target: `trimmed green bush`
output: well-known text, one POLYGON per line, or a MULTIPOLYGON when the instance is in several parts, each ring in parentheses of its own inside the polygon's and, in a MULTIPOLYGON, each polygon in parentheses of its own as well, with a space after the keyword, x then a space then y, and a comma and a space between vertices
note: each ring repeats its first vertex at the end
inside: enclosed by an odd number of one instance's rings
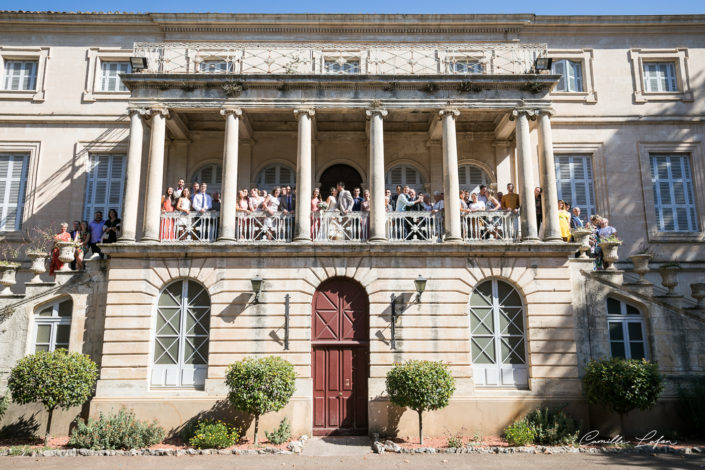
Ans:
POLYGON ((613 358, 608 360, 590 361, 586 368, 586 372, 583 378, 583 386, 586 397, 590 403, 602 405, 619 414, 623 425, 623 419, 626 414, 635 409, 646 410, 653 407, 663 389, 663 381, 656 364, 645 360, 628 360, 621 358, 613 358))
POLYGON ((65 409, 82 405, 92 396, 98 374, 97 365, 86 355, 78 353, 69 353, 62 348, 53 352, 38 352, 20 359, 10 373, 8 384, 14 402, 21 404, 40 402, 49 413, 45 433, 45 446, 48 445, 49 433, 55 408, 65 409))
POLYGON ((450 448, 462 448, 463 446, 463 438, 461 434, 459 433, 455 433, 457 434, 450 435, 448 438, 447 447, 450 448))
POLYGON ((268 441, 273 444, 278 445, 283 443, 287 441, 291 436, 291 427, 286 417, 282 419, 278 428, 270 433, 265 430, 265 435, 268 441))
POLYGON ((164 439, 165 431, 155 421, 151 423, 138 420, 132 410, 121 409, 117 414, 105 416, 101 412, 97 420, 89 419, 85 421, 81 419, 76 419, 76 425, 71 434, 68 445, 72 447, 99 450, 107 449, 112 450, 119 449, 124 450, 144 448, 159 443, 164 439))
POLYGON ((524 446, 533 443, 536 436, 536 430, 528 423, 526 419, 517 421, 505 428, 504 432, 507 442, 512 446, 524 446))
POLYGON ((199 421, 189 442, 191 446, 201 449, 215 448, 220 449, 230 447, 236 444, 240 440, 239 432, 221 421, 207 421, 199 421))
POLYGON ((687 386, 679 388, 679 400, 684 421, 688 424, 688 430, 694 437, 705 437, 705 377, 699 377, 687 386))
POLYGON ((10 400, 8 395, 7 395, 0 397, 0 419, 1 421, 3 417, 7 410, 9 406, 10 400))
POLYGON ((422 412, 439 409, 446 407, 455 390, 455 382, 447 366, 441 362, 410 360, 403 364, 396 364, 386 375, 386 388, 391 402, 397 406, 410 408, 418 413, 419 423, 419 434, 420 444, 423 444, 423 435, 422 412))
POLYGON ((250 414, 255 417, 254 444, 258 443, 259 417, 268 412, 281 410, 289 401, 294 392, 296 375, 292 364, 278 356, 269 356, 261 358, 246 358, 229 366, 226 372, 225 382, 230 391, 228 397, 232 405, 237 409, 250 414))
POLYGON ((525 419, 530 426, 534 428, 536 434, 533 443, 543 445, 573 445, 578 441, 580 433, 580 426, 576 420, 562 411, 545 408, 543 409, 536 409, 530 412, 525 419))

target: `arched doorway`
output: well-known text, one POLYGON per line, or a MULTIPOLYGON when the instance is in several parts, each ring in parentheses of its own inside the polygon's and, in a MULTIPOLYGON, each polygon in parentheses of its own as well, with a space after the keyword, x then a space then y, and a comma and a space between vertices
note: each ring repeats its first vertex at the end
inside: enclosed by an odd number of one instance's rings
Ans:
POLYGON ((337 183, 341 181, 345 183, 345 188, 352 192, 352 189, 356 187, 361 187, 362 182, 362 178, 358 171, 346 164, 336 164, 327 168, 322 174, 320 178, 321 187, 319 188, 324 199, 328 197, 330 188, 336 186, 337 183))
POLYGON ((366 434, 368 423, 367 409, 369 366, 369 305, 367 293, 358 283, 350 279, 340 277, 330 279, 322 283, 313 295, 312 310, 312 366, 313 388, 313 435, 350 434, 366 434))

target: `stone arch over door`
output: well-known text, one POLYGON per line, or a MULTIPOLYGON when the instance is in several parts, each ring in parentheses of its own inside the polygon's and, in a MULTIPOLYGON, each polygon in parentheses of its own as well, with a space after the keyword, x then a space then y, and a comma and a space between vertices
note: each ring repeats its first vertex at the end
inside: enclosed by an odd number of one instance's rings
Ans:
POLYGON ((344 181, 346 189, 352 192, 353 188, 360 187, 362 186, 363 179, 359 171, 352 166, 347 164, 339 163, 330 166, 322 172, 319 180, 321 185, 320 187, 322 198, 327 198, 329 194, 330 188, 335 186, 340 181, 344 181))
POLYGON ((317 288, 312 301, 312 334, 313 420, 313 433, 317 435, 344 434, 366 434, 368 423, 367 409, 369 366, 369 301, 367 293, 363 287, 351 278, 337 277, 325 281, 317 288))

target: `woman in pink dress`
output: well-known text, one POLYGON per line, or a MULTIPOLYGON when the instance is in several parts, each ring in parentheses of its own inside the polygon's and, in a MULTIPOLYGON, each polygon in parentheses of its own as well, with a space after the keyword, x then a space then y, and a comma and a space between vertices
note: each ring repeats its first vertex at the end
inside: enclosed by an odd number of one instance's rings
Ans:
MULTIPOLYGON (((59 249, 56 245, 52 250, 52 257, 49 271, 51 276, 55 275, 55 272, 61 269, 64 263, 59 260, 59 249)), ((68 223, 62 223, 60 227, 60 233, 54 236, 54 240, 57 242, 71 242, 71 236, 67 229, 68 229, 68 223)))
POLYGON ((252 212, 250 208, 251 205, 247 189, 238 190, 238 198, 236 206, 236 216, 238 220, 239 233, 236 235, 236 239, 241 240, 250 240, 252 239, 249 228, 251 227, 250 221, 246 216, 252 212))
POLYGON ((320 223, 320 219, 317 213, 320 211, 318 206, 321 201, 320 192, 319 188, 314 188, 311 200, 311 236, 313 240, 315 240, 319 230, 320 223))
POLYGON ((363 215, 362 222, 362 239, 365 240, 368 238, 369 215, 371 200, 370 190, 365 190, 363 193, 363 200, 361 203, 361 211, 367 213, 363 215))
MULTIPOLYGON (((172 217, 164 217, 161 219, 160 230, 160 240, 173 240, 174 238, 175 219, 172 217)), ((169 214, 174 212, 175 208, 173 198, 174 188, 168 187, 166 195, 162 195, 161 212, 163 214, 169 214)))

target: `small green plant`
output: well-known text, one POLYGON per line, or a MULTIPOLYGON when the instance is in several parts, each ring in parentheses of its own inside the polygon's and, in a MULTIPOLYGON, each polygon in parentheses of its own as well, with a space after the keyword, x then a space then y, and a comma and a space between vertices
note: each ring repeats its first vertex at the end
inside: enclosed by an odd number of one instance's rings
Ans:
POLYGON ((10 243, 4 240, 3 243, 0 243, 0 266, 17 267, 21 266, 18 261, 21 251, 20 247, 15 246, 10 243))
POLYGON ((512 446, 524 446, 533 443, 536 437, 536 430, 528 423, 526 419, 522 419, 513 423, 505 428, 504 432, 507 442, 512 446))
POLYGON ((291 436, 291 427, 286 417, 285 416, 280 423, 278 428, 270 433, 265 430, 265 435, 268 441, 273 444, 279 445, 289 440, 291 436))
POLYGON ((701 437, 705 436, 705 400, 702 399, 705 397, 705 377, 699 377, 686 386, 679 388, 679 402, 683 418, 688 425, 688 431, 696 437, 701 437))
POLYGON ((231 447, 237 443, 240 439, 239 432, 235 429, 220 421, 203 420, 205 421, 199 421, 189 442, 191 446, 201 449, 215 448, 219 449, 231 447))
POLYGON ((225 382, 230 391, 228 397, 232 405, 237 409, 255 416, 254 437, 254 443, 258 444, 259 417, 268 412, 281 410, 289 401, 294 392, 296 375, 292 364, 278 356, 268 356, 261 358, 246 358, 229 366, 226 372, 225 382))
POLYGON ((634 409, 645 410, 652 408, 663 389, 663 380, 660 375, 656 364, 645 360, 628 360, 621 358, 613 358, 608 360, 590 361, 586 368, 586 372, 583 378, 583 386, 586 397, 590 403, 602 405, 619 414, 623 430, 623 422, 624 416, 634 409))
POLYGON ((455 382, 447 366, 441 362, 411 360, 403 364, 396 364, 386 375, 386 388, 390 401, 397 406, 410 408, 418 413, 419 425, 419 442, 423 445, 423 431, 422 412, 440 409, 446 407, 455 390, 455 382))
POLYGON ((533 443, 544 445, 574 445, 578 440, 580 433, 580 427, 576 420, 562 411, 545 408, 532 410, 526 417, 527 423, 534 428, 536 435, 533 443))
POLYGON ((459 448, 463 447, 463 438, 461 434, 459 433, 455 433, 457 434, 453 434, 448 437, 447 447, 450 448, 459 448))
POLYGON ((9 447, 8 452, 10 456, 27 456, 32 455, 33 452, 37 453, 48 450, 53 450, 49 447, 34 447, 27 445, 18 445, 9 447))
POLYGON ((122 409, 116 414, 106 416, 101 412, 97 420, 89 419, 85 421, 81 419, 76 420, 76 425, 71 434, 68 445, 72 447, 98 450, 107 449, 111 450, 118 449, 126 450, 143 448, 159 443, 164 439, 165 431, 155 421, 151 423, 137 419, 133 411, 122 409))
POLYGON ((0 397, 0 419, 1 421, 8 408, 10 403, 10 400, 8 395, 7 395, 0 397))
POLYGON ((38 402, 42 404, 48 412, 48 416, 44 440, 47 446, 54 409, 66 409, 82 405, 92 396, 98 373, 97 365, 86 355, 78 353, 70 353, 63 349, 59 349, 53 352, 38 352, 20 359, 10 373, 8 385, 13 401, 19 404, 38 402))

